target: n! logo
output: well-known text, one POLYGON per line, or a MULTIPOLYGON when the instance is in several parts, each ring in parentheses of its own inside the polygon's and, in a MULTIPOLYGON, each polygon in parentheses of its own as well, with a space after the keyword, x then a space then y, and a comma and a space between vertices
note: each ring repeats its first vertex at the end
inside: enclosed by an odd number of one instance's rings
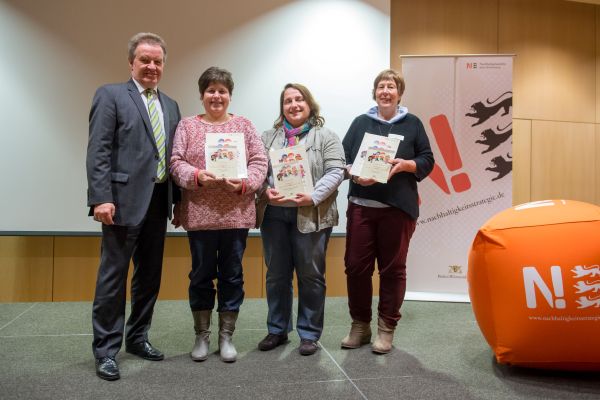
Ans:
POLYGON ((552 291, 538 272, 534 266, 523 267, 523 279, 524 283, 527 308, 532 309, 537 308, 536 286, 550 307, 560 309, 566 309, 566 302, 564 298, 564 291, 562 275, 560 266, 553 266, 550 268, 552 284, 552 291))
MULTIPOLYGON (((444 114, 440 114, 431 118, 430 123, 434 136, 448 170, 452 173, 458 172, 463 166, 462 160, 456 144, 455 138, 447 118, 444 114)), ((470 189, 471 185, 469 176, 463 172, 459 172, 450 177, 450 182, 455 192, 459 193, 470 189)), ((435 163, 432 171, 429 176, 438 187, 447 194, 451 193, 443 171, 437 163, 435 163)))

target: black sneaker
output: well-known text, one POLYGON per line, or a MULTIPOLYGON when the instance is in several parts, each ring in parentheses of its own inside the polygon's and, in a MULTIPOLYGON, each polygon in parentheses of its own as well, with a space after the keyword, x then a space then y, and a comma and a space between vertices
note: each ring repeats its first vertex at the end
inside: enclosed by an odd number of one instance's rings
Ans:
POLYGON ((302 339, 299 348, 299 353, 304 356, 312 355, 313 354, 317 351, 318 347, 317 342, 312 340, 306 339, 302 339))
POLYGON ((273 349, 281 345, 285 344, 289 342, 287 334, 273 334, 269 333, 264 339, 259 342, 258 346, 259 350, 264 351, 268 351, 273 349))

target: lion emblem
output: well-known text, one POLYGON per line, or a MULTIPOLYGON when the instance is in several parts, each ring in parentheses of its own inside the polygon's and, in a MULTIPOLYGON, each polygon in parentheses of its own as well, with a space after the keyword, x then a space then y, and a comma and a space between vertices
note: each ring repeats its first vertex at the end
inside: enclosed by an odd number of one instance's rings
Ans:
POLYGON ((583 293, 587 292, 592 291, 596 294, 600 289, 600 281, 595 281, 591 282, 585 281, 578 281, 576 285, 573 286, 577 289, 577 293, 583 293))
POLYGON ((570 271, 574 273, 574 278, 579 279, 577 278, 582 278, 588 276, 592 277, 599 276, 600 276, 600 265, 596 265, 598 264, 588 267, 579 265, 574 267, 574 268, 570 271))
POLYGON ((512 136, 512 128, 507 130, 512 124, 512 122, 503 128, 497 127, 497 132, 492 129, 487 129, 481 132, 481 139, 474 142, 476 143, 485 145, 488 147, 481 154, 487 153, 495 149, 507 140, 512 136))
POLYGON ((471 125, 473 127, 481 124, 493 116, 501 110, 503 110, 502 116, 507 115, 512 107, 512 91, 507 91, 491 102, 488 97, 484 102, 480 101, 475 103, 471 106, 471 112, 465 114, 465 116, 477 118, 477 121, 471 125))
POLYGON ((503 156, 497 156, 491 159, 492 166, 485 168, 487 170, 498 173, 496 177, 492 178, 492 181, 498 180, 502 178, 512 171, 512 158, 509 153, 506 160, 503 156))
POLYGON ((600 297, 594 298, 589 298, 585 296, 581 296, 576 300, 579 305, 578 308, 581 309, 593 307, 598 308, 600 308, 600 297))

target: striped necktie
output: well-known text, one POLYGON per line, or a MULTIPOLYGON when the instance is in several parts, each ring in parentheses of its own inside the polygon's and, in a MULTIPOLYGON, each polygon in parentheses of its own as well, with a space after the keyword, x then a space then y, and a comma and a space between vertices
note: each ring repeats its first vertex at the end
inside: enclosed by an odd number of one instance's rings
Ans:
POLYGON ((160 182, 162 182, 166 175, 166 162, 165 139, 165 134, 162 128, 160 119, 156 104, 156 92, 152 89, 146 89, 145 92, 148 102, 148 110, 154 137, 159 154, 159 159, 157 171, 157 177, 160 182))

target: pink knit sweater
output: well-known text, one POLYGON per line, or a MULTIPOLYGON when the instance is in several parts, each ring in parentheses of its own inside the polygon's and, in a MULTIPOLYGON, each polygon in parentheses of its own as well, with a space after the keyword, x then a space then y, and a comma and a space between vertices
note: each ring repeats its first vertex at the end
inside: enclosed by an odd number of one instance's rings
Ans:
POLYGON ((170 172, 174 180, 182 189, 182 200, 180 206, 180 221, 185 230, 214 230, 221 229, 254 228, 256 216, 255 203, 255 193, 262 185, 266 176, 268 162, 260 136, 251 121, 243 117, 234 115, 227 123, 215 125, 206 122, 197 116, 189 117, 181 120, 177 128, 174 139, 172 155, 170 162, 170 172), (206 135, 212 132, 221 133, 240 132, 244 134, 246 153, 248 176, 246 183, 246 191, 244 195, 228 191, 223 187, 217 186, 208 188, 199 186, 196 182, 196 170, 205 170, 205 149, 206 135))

